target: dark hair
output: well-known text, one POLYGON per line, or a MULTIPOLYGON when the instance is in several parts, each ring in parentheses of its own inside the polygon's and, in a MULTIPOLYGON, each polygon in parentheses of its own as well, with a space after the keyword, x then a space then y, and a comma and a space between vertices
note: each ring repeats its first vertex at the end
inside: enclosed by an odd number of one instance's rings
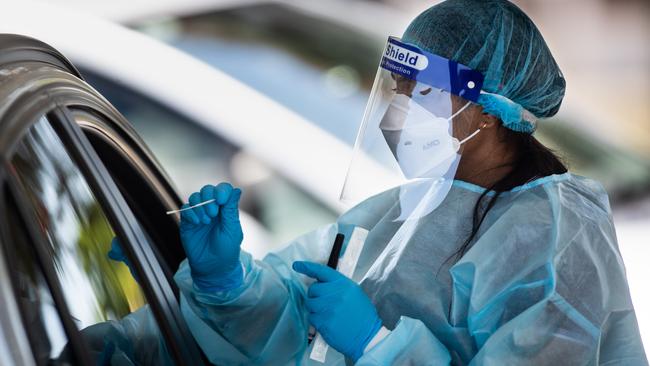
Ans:
POLYGON ((448 260, 455 256, 457 261, 467 252, 487 214, 494 205, 502 193, 536 179, 555 174, 562 174, 567 172, 567 168, 553 151, 542 144, 530 134, 513 131, 500 125, 503 140, 515 149, 515 160, 509 164, 513 168, 509 173, 484 191, 478 199, 473 210, 472 230, 469 236, 460 247, 448 260), (483 202, 490 191, 496 192, 484 205, 483 202))

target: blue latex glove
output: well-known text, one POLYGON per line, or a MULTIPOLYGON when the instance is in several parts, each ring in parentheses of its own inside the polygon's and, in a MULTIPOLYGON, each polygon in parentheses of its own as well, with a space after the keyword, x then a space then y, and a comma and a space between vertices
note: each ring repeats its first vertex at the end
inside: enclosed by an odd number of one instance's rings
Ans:
POLYGON ((229 183, 222 183, 216 186, 207 185, 202 188, 200 192, 193 193, 189 198, 189 205, 185 204, 182 208, 192 206, 213 199, 217 201, 181 212, 180 234, 187 257, 193 281, 203 291, 220 291, 232 289, 241 285, 243 278, 243 272, 239 258, 243 234, 240 222, 238 205, 242 190, 234 188, 229 183))
POLYGON ((375 307, 359 285, 353 281, 330 267, 313 262, 297 261, 293 263, 293 270, 318 280, 309 287, 306 307, 309 312, 308 320, 317 330, 328 344, 343 354, 356 362, 363 354, 366 347, 381 328, 382 324, 375 307))
POLYGON ((131 274, 134 279, 139 283, 138 277, 135 272, 131 263, 127 256, 124 253, 120 243, 117 237, 114 237, 111 242, 111 248, 107 255, 110 259, 117 261, 122 262, 128 267, 131 274))

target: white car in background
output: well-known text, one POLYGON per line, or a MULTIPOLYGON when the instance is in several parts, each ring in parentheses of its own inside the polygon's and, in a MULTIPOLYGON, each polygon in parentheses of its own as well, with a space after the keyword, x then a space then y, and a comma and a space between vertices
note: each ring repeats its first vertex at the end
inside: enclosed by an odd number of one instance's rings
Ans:
MULTIPOLYGON (((224 179, 239 182, 253 199, 242 206, 258 220, 248 220, 251 227, 270 228, 270 236, 251 246, 258 256, 299 233, 331 220, 344 209, 337 199, 350 155, 350 147, 363 110, 364 90, 368 82, 364 65, 368 62, 370 72, 376 69, 376 55, 355 61, 352 67, 340 68, 335 58, 325 71, 319 71, 307 62, 320 54, 297 54, 301 43, 286 51, 291 39, 269 47, 259 40, 241 53, 239 61, 222 50, 242 51, 231 40, 212 37, 215 30, 206 28, 213 22, 229 18, 242 23, 233 26, 255 30, 258 25, 274 26, 288 19, 297 20, 288 33, 301 34, 304 42, 318 44, 317 33, 309 29, 320 21, 340 27, 331 34, 356 45, 371 42, 360 53, 365 56, 382 40, 367 35, 373 30, 365 23, 336 22, 335 12, 341 1, 325 1, 330 7, 295 1, 232 1, 202 0, 186 4, 174 1, 152 2, 129 9, 124 0, 113 3, 84 1, 82 6, 140 29, 202 59, 204 63, 133 31, 78 13, 57 10, 48 6, 29 6, 29 16, 16 17, 23 5, 13 5, 18 10, 0 13, 0 31, 26 32, 51 44, 69 56, 91 83, 131 120, 185 195, 202 184, 224 179), (341 101, 327 113, 340 112, 345 118, 326 118, 323 110, 299 108, 312 104, 330 106, 330 97, 341 101), (268 79, 256 77, 269 72, 262 61, 255 65, 256 58, 279 65, 268 79), (287 75, 283 84, 276 79, 288 70, 302 70, 300 74, 287 75), (159 120, 164 127, 151 123, 159 120)), ((586 130, 577 132, 570 123, 550 123, 541 127, 538 136, 568 156, 572 169, 602 181, 611 195, 620 247, 626 264, 630 286, 644 340, 650 341, 650 295, 644 286, 650 253, 646 238, 650 235, 650 166, 648 159, 609 145, 586 130)), ((380 6, 353 2, 373 14, 387 16, 380 6)), ((390 29, 385 29, 387 35, 401 28, 407 18, 399 17, 390 29)), ((59 0, 74 5, 76 0, 59 0)), ((348 53, 338 58, 349 61, 348 53)))

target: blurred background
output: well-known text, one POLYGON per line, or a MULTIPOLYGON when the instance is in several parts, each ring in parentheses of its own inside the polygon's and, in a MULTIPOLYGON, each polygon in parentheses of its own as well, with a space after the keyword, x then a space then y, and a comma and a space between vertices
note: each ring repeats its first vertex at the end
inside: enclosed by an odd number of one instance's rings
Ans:
MULTIPOLYGON (((343 179, 340 168, 354 140, 387 35, 400 35, 412 18, 437 1, 401 0, 301 0, 256 1, 252 0, 93 0, 47 0, 48 4, 81 18, 94 19, 85 27, 76 22, 77 38, 92 34, 99 42, 48 40, 72 59, 90 83, 109 99, 134 125, 185 197, 206 183, 228 180, 245 187, 243 207, 268 245, 254 254, 259 255, 302 233, 333 220, 342 209, 333 193, 339 190, 343 179), (268 135, 269 143, 260 148, 246 138, 255 132, 232 115, 257 112, 257 123, 277 133, 268 135), (221 77, 219 85, 198 87, 193 93, 181 92, 183 75, 200 78, 203 72, 206 82, 221 77), (257 103, 231 103, 228 98, 244 89, 257 103), (178 88, 152 87, 158 79, 177 79, 178 88), (308 135, 313 148, 300 150, 291 142, 308 135), (135 65, 155 55, 159 57, 138 72, 135 65), (132 65, 129 71, 115 72, 121 64, 132 65), (190 66, 183 68, 172 63, 176 58, 190 66), (110 55, 92 58, 110 49, 110 55), (323 156, 323 145, 332 154, 323 156), (185 53, 182 57, 167 48, 185 53), (322 167, 314 172, 308 165, 322 167)), ((520 0, 515 2, 532 18, 544 36, 567 79, 567 93, 559 115, 540 124, 536 136, 563 156, 572 171, 601 181, 609 193, 633 299, 645 344, 650 345, 650 289, 643 283, 650 275, 650 142, 650 3, 646 0, 520 0)))

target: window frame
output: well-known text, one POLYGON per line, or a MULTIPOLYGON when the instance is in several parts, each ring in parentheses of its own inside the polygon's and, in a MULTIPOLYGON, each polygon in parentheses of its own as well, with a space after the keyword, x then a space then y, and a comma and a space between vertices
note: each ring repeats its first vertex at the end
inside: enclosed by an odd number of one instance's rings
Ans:
MULTIPOLYGON (((0 98, 5 104, 0 110, 0 152, 0 178, 4 178, 1 184, 8 184, 14 199, 21 208, 19 213, 28 230, 45 276, 56 304, 62 314, 61 319, 74 352, 83 364, 87 363, 87 354, 83 349, 79 333, 63 300, 60 285, 52 268, 51 260, 39 253, 46 244, 29 211, 21 200, 26 199, 11 172, 9 161, 17 143, 26 131, 43 115, 48 115, 53 128, 64 143, 64 147, 84 176, 116 232, 123 240, 124 251, 134 260, 135 269, 142 280, 142 287, 168 347, 170 354, 177 364, 203 364, 202 356, 182 316, 179 303, 142 231, 135 221, 132 213, 80 127, 72 117, 68 107, 82 107, 100 112, 107 112, 121 117, 107 101, 70 71, 51 64, 28 59, 23 62, 13 62, 13 65, 24 66, 29 72, 3 85, 5 93, 0 89, 0 98)), ((155 167, 151 170, 163 176, 162 182, 168 182, 152 157, 146 160, 155 167)), ((129 125, 122 117, 121 126, 129 125)), ((146 147, 140 145, 141 150, 147 153, 146 147)), ((7 241, 5 233, 2 241, 7 241)), ((138 143, 137 135, 132 133, 138 143)))
MULTIPOLYGON (((147 209, 156 210, 150 213, 144 212, 142 207, 130 207, 142 227, 153 241, 152 245, 165 272, 175 294, 178 295, 177 288, 172 277, 174 271, 185 257, 178 230, 178 217, 164 214, 182 205, 177 194, 170 188, 169 181, 162 177, 158 173, 147 161, 147 157, 140 154, 137 147, 130 143, 110 121, 109 117, 96 111, 83 108, 70 108, 71 114, 99 156, 101 161, 115 161, 114 167, 109 167, 105 164, 108 171, 127 170, 138 184, 134 184, 142 195, 138 197, 145 201, 157 201, 154 205, 148 204, 147 209), (102 156, 104 149, 110 150, 109 156, 102 156), (167 245, 172 241, 171 235, 175 235, 177 240, 171 245, 167 245), (178 248, 167 248, 176 245, 178 248), (79 122, 78 117, 84 118, 79 122)), ((113 180, 120 189, 123 184, 124 177, 111 174, 113 180)), ((129 202, 134 200, 127 191, 121 195, 129 202)))

